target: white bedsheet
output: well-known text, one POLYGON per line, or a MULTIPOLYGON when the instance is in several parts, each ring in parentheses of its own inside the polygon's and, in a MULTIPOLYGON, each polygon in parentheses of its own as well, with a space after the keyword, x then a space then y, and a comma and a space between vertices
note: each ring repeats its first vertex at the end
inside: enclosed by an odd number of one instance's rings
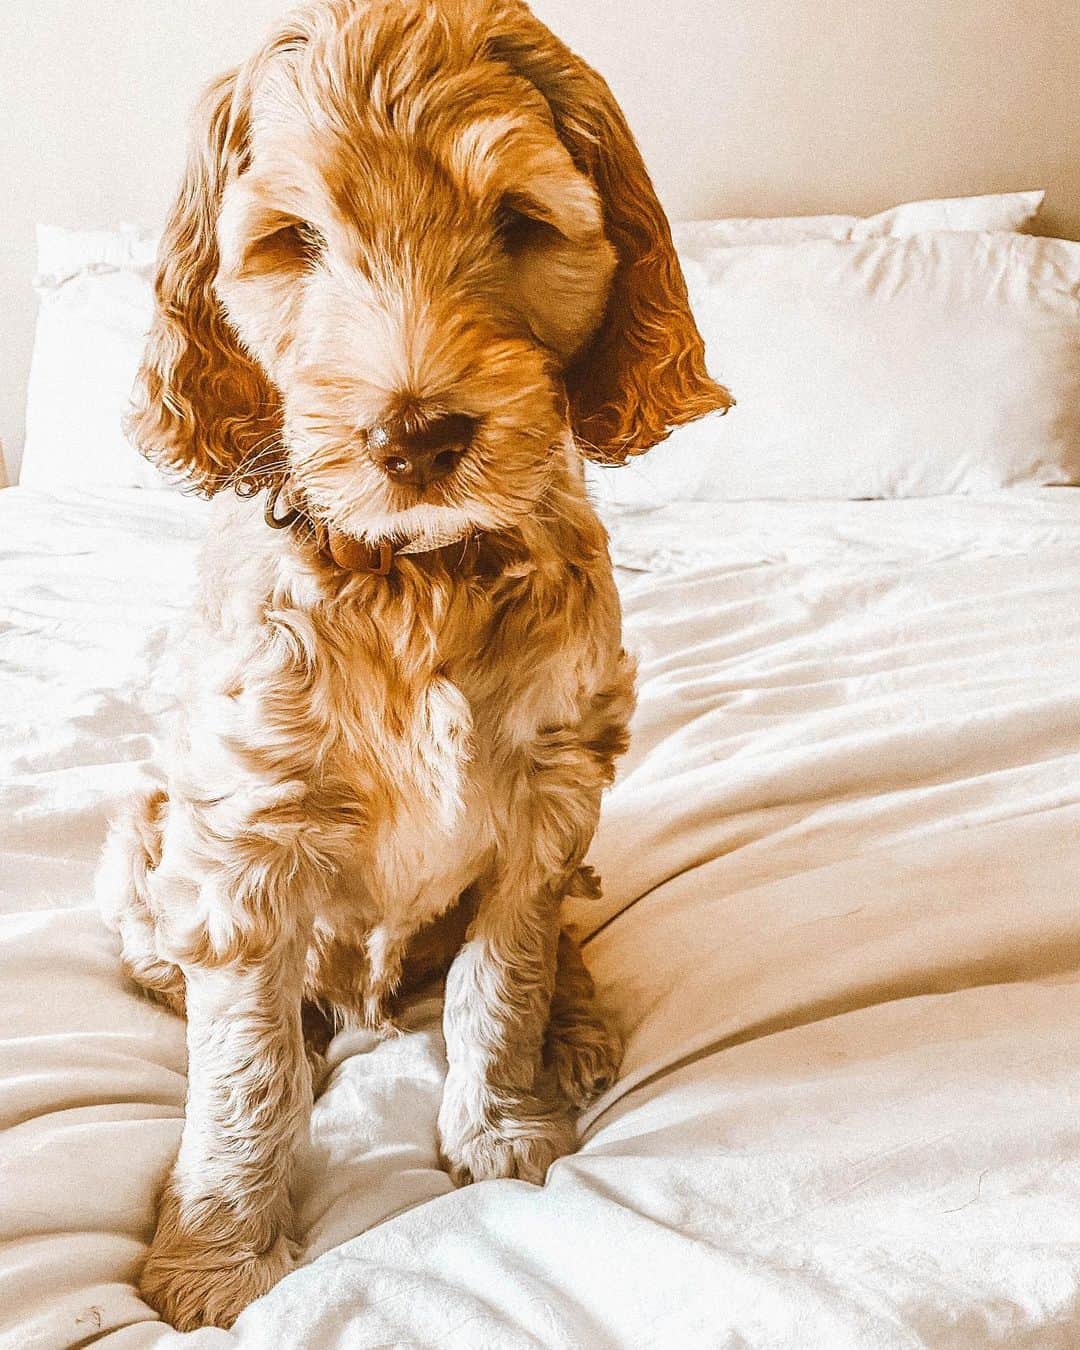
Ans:
MULTIPOLYGON (((581 1152, 554 1165, 544 1188, 499 1181, 454 1192, 436 1164, 434 1126, 444 1062, 436 1001, 418 1004, 404 1040, 337 1039, 331 1085, 317 1104, 298 1199, 309 1261, 226 1331, 194 1333, 193 1347, 498 1347, 768 1347, 1076 1347, 1080 1327, 1080 490, 971 500, 711 505, 614 522, 631 645, 641 653, 641 699, 633 747, 607 805, 593 856, 607 885, 603 902, 575 913, 595 975, 629 1039, 622 1080, 585 1117, 581 1152)), ((113 942, 90 907, 90 880, 108 815, 155 751, 155 672, 167 624, 184 601, 202 510, 172 495, 123 491, 63 500, 12 488, 0 501, 0 1345, 26 1350, 92 1343, 118 1350, 171 1346, 177 1338, 138 1298, 131 1279, 152 1228, 152 1199, 178 1141, 185 1083, 183 1023, 140 997, 121 975, 113 942)))

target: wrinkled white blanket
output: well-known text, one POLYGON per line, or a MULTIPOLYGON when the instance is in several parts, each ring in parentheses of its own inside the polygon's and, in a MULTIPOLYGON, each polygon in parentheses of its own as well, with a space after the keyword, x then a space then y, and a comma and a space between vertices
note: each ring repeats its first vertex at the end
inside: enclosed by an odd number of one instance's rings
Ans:
MULTIPOLYGON (((193 1347, 301 1348, 742 1347, 801 1350, 889 1347, 1076 1347, 1080 1331, 1080 490, 923 502, 702 505, 613 522, 631 645, 641 654, 641 701, 632 751, 609 798, 593 857, 607 883, 603 901, 574 915, 599 984, 629 1039, 622 1079, 585 1117, 581 1152, 555 1164, 543 1189, 505 1181, 454 1191, 436 1163, 434 1125, 444 1061, 436 1001, 415 1007, 411 1035, 389 1044, 350 1034, 333 1045, 334 1074, 316 1109, 297 1196, 308 1262, 226 1331, 196 1332, 193 1347)), ((12 488, 0 505, 0 1345, 25 1350, 87 1344, 142 1350, 179 1340, 138 1298, 131 1281, 152 1226, 152 1199, 178 1141, 185 1084, 184 1026, 124 982, 112 941, 90 908, 89 883, 108 815, 155 752, 155 675, 167 623, 184 603, 202 511, 173 495, 127 491, 64 499, 12 488)))

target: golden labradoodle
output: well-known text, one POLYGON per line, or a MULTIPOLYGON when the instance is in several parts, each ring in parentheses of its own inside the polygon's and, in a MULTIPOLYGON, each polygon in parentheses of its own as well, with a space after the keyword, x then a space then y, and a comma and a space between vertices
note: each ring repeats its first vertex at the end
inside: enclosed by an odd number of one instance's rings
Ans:
POLYGON ((220 502, 179 656, 179 715, 160 789, 135 801, 112 828, 101 871, 102 899, 132 976, 187 1018, 190 1065, 186 1123, 140 1283, 145 1297, 179 1328, 226 1324, 289 1270, 294 1258, 289 1190, 295 1142, 307 1126, 317 1056, 335 1025, 391 1028, 395 1000, 410 980, 445 969, 448 1071, 437 1131, 445 1163, 457 1183, 512 1176, 540 1183, 551 1161, 575 1147, 574 1111, 615 1076, 619 1042, 594 1008, 592 983, 560 920, 562 900, 596 884, 582 864, 633 706, 633 668, 620 645, 620 612, 603 532, 583 489, 582 456, 614 464, 656 445, 670 429, 731 402, 707 374, 667 224, 628 128, 604 81, 547 31, 520 0, 319 0, 290 15, 247 63, 213 83, 200 109, 191 156, 161 244, 153 322, 130 428, 145 454, 220 502))

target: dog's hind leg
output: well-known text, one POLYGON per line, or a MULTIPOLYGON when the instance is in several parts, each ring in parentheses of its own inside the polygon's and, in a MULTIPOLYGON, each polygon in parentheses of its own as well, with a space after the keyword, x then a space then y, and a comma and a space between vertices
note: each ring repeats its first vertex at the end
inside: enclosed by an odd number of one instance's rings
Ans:
POLYGON ((120 936, 123 967, 131 978, 154 998, 182 1017, 185 1013, 185 979, 178 965, 159 957, 155 937, 155 924, 148 897, 148 875, 160 862, 163 814, 169 798, 162 789, 148 790, 132 798, 111 824, 96 880, 97 900, 106 924, 120 936))
POLYGON ((593 981, 586 967, 579 946, 564 930, 559 937, 556 975, 543 1060, 553 1072, 558 1089, 571 1104, 581 1109, 615 1082, 622 1054, 622 1046, 617 1032, 598 1007, 593 981))
MULTIPOLYGON (((153 998, 181 1017, 186 1016, 186 982, 180 967, 158 955, 155 937, 155 924, 148 900, 147 876, 159 864, 161 852, 161 817, 168 799, 161 789, 146 792, 130 800, 111 824, 96 882, 97 898, 106 924, 120 935, 122 964, 129 977, 153 998)), ((316 1091, 326 1076, 325 1054, 333 1034, 332 1020, 318 1001, 305 1001, 301 1009, 306 1053, 316 1091)))

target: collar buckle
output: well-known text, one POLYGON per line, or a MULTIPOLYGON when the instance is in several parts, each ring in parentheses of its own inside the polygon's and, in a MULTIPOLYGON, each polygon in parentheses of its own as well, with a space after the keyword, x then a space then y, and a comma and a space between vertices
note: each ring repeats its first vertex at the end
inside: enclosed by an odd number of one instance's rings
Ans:
POLYGON ((394 553, 393 547, 389 540, 380 540, 378 562, 365 569, 376 575, 385 576, 389 574, 393 563, 394 553))

